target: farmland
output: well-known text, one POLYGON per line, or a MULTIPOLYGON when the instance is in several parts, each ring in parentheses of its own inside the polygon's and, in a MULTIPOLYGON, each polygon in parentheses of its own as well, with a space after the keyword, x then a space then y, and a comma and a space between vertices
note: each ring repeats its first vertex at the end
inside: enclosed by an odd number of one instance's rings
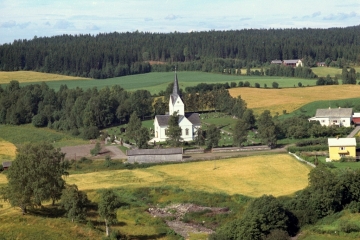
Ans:
MULTIPOLYGON (((239 96, 247 102, 248 108, 252 108, 256 113, 260 113, 265 110, 270 110, 273 114, 277 113, 282 114, 283 110, 289 113, 308 103, 323 100, 332 100, 354 98, 360 98, 360 85, 332 85, 330 86, 321 86, 305 88, 270 89, 244 88, 235 88, 229 90, 231 96, 235 97, 239 96)), ((328 101, 330 105, 332 101, 328 101)))
POLYGON ((22 71, 6 72, 0 71, 0 84, 7 84, 12 80, 16 80, 20 82, 21 83, 26 83, 43 82, 41 81, 48 82, 54 81, 71 80, 80 80, 84 81, 85 80, 89 80, 89 79, 77 77, 61 75, 57 74, 45 73, 30 71, 22 71))
POLYGON ((17 145, 32 142, 38 142, 45 141, 53 143, 54 147, 59 147, 75 145, 87 144, 89 142, 83 140, 80 138, 74 137, 65 133, 56 131, 48 128, 37 128, 30 124, 26 124, 18 126, 8 125, 0 125, 0 137, 5 140, 15 145, 17 145))
MULTIPOLYGON (((96 87, 100 89, 107 86, 110 87, 114 85, 119 85, 125 89, 133 91, 141 89, 149 90, 152 94, 156 94, 163 90, 165 90, 169 83, 173 82, 174 76, 174 72, 154 72, 152 73, 142 74, 113 78, 97 80, 93 79, 87 81, 81 80, 71 80, 51 81, 47 82, 50 88, 57 90, 61 87, 60 86, 65 84, 70 88, 80 87, 86 89, 96 87)), ((258 82, 263 88, 265 83, 270 88, 273 81, 278 82, 280 87, 292 87, 297 86, 300 81, 305 86, 314 86, 317 80, 294 78, 278 77, 233 75, 198 72, 178 72, 178 76, 180 85, 180 88, 184 89, 189 86, 194 86, 200 83, 225 83, 236 82, 237 85, 239 81, 249 81, 252 87, 258 82)), ((20 85, 23 85, 31 84, 26 82, 20 85)))
POLYGON ((289 195, 307 186, 307 175, 310 170, 307 166, 295 160, 290 156, 285 154, 278 155, 263 155, 248 157, 222 160, 177 164, 173 164, 161 166, 156 166, 145 169, 127 170, 118 170, 107 172, 96 172, 92 173, 71 175, 67 178, 67 182, 71 184, 77 184, 80 190, 90 190, 106 188, 127 187, 134 188, 164 186, 169 185, 195 191, 203 191, 212 193, 219 192, 229 194, 242 194, 248 196, 256 197, 266 194, 272 194, 276 196, 289 195), (214 170, 214 164, 216 164, 216 168, 214 170))
POLYGON ((16 149, 15 145, 10 142, 6 141, 2 139, 0 139, 0 160, 10 160, 15 158, 16 150, 16 149))

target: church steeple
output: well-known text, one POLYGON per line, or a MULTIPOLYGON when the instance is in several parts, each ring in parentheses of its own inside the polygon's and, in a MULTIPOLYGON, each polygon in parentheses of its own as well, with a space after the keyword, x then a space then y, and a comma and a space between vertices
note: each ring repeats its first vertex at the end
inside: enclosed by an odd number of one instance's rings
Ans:
POLYGON ((175 76, 173 90, 172 94, 175 95, 176 95, 180 96, 180 92, 179 87, 177 75, 177 74, 175 70, 175 76))
POLYGON ((173 90, 172 94, 170 94, 169 109, 169 114, 172 115, 174 111, 175 112, 178 112, 179 115, 183 115, 185 114, 184 109, 184 104, 182 100, 181 99, 180 93, 178 80, 176 71, 176 67, 175 69, 175 76, 173 90))

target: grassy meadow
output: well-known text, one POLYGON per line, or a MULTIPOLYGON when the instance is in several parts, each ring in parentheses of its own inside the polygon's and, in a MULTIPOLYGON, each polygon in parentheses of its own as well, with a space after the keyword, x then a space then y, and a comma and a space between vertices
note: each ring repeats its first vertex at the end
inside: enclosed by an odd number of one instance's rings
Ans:
POLYGON ((71 80, 91 80, 85 78, 77 77, 62 75, 57 74, 45 73, 30 71, 14 71, 8 72, 0 71, 0 84, 7 84, 12 80, 16 80, 20 82, 20 83, 24 83, 43 82, 41 81, 48 82, 54 81, 71 80))
POLYGON ((47 128, 37 128, 30 124, 26 124, 18 126, 8 125, 0 125, 0 138, 15 145, 17 145, 32 142, 39 142, 44 141, 48 142, 53 143, 54 147, 59 147, 76 145, 87 144, 90 142, 77 137, 74 137, 66 133, 62 132, 58 132, 54 130, 47 128))
POLYGON ((266 194, 271 194, 275 196, 289 195, 307 186, 307 175, 310 170, 307 166, 295 160, 291 156, 284 154, 277 155, 263 155, 214 161, 196 162, 155 166, 146 169, 124 170, 117 170, 105 172, 95 172, 91 173, 70 175, 67 179, 68 184, 77 184, 80 190, 90 190, 108 188, 126 187, 135 188, 165 186, 169 185, 195 191, 201 191, 213 193, 240 194, 253 197, 257 197, 266 194))
MULTIPOLYGON (((70 88, 80 87, 86 89, 96 87, 100 89, 107 86, 110 87, 114 85, 119 85, 125 89, 133 91, 135 90, 144 89, 148 90, 153 94, 159 93, 160 91, 165 90, 169 83, 173 82, 174 76, 174 72, 152 72, 154 73, 141 74, 105 79, 92 79, 87 81, 74 79, 70 80, 52 81, 46 82, 50 88, 57 90, 61 87, 60 86, 65 84, 70 88)), ((313 86, 316 84, 316 80, 293 78, 280 77, 254 76, 219 74, 199 72, 178 72, 178 76, 180 88, 184 89, 189 86, 195 86, 200 83, 226 83, 235 82, 238 84, 239 81, 249 81, 252 87, 258 82, 263 88, 265 83, 269 88, 274 81, 278 82, 280 87, 292 87, 297 86, 298 82, 302 82, 303 86, 313 86)), ((24 82, 20 85, 26 85, 31 83, 24 82)))
MULTIPOLYGON (((336 77, 334 76, 342 73, 342 69, 341 68, 329 67, 314 67, 312 68, 311 68, 314 73, 315 74, 319 77, 325 77, 329 74, 332 77, 336 77)), ((360 67, 354 67, 357 73, 358 72, 360 71, 360 67)))
POLYGON ((329 86, 323 86, 299 88, 273 89, 243 88, 237 88, 229 89, 231 96, 235 97, 239 96, 247 102, 247 107, 252 109, 258 114, 265 110, 270 110, 272 114, 278 113, 282 114, 285 109, 287 113, 292 112, 306 104, 316 101, 324 100, 334 100, 354 98, 360 98, 360 85, 331 85, 329 86))

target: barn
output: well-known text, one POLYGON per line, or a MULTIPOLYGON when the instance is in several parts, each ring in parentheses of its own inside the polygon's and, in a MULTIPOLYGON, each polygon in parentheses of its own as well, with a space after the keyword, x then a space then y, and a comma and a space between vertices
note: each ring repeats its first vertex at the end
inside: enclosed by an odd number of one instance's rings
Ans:
POLYGON ((126 152, 127 158, 127 162, 130 163, 153 163, 174 162, 181 162, 183 159, 183 148, 169 148, 165 149, 141 149, 127 150, 126 152))

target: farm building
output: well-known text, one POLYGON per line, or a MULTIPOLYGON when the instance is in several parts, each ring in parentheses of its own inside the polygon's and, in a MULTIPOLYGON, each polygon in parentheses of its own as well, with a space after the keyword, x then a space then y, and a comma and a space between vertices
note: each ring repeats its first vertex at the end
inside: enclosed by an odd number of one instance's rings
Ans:
POLYGON ((150 141, 165 141, 167 138, 166 132, 168 127, 168 123, 171 115, 175 112, 177 112, 179 116, 179 126, 181 127, 182 131, 181 139, 184 141, 193 141, 196 135, 197 129, 201 127, 200 117, 198 113, 185 113, 184 108, 184 104, 181 98, 180 93, 178 82, 177 74, 175 73, 174 85, 172 94, 170 95, 169 108, 169 113, 166 115, 156 115, 155 117, 154 124, 155 138, 150 141))
POLYGON ((12 162, 10 161, 6 161, 2 163, 3 169, 6 170, 12 165, 12 162))
POLYGON ((360 125, 360 113, 354 113, 352 117, 352 120, 355 125, 360 125))
POLYGON ((166 149, 143 149, 127 150, 126 153, 128 159, 128 163, 152 163, 173 162, 178 162, 182 161, 183 152, 183 148, 170 148, 166 149))
POLYGON ((295 59, 293 60, 283 60, 283 65, 288 66, 294 67, 298 67, 298 66, 302 67, 303 65, 302 61, 299 59, 295 59))
POLYGON ((326 63, 324 62, 317 62, 317 64, 315 64, 319 67, 325 67, 326 65, 326 63))
POLYGON ((333 109, 330 108, 326 109, 317 109, 314 117, 307 119, 310 121, 319 121, 322 126, 329 126, 350 127, 351 125, 353 112, 352 108, 335 108, 333 109))
POLYGON ((281 65, 282 63, 282 61, 280 60, 273 60, 272 59, 271 64, 276 64, 281 65))
POLYGON ((329 158, 332 160, 339 160, 343 157, 351 157, 356 158, 356 139, 354 138, 330 138, 328 139, 329 153, 329 158))

